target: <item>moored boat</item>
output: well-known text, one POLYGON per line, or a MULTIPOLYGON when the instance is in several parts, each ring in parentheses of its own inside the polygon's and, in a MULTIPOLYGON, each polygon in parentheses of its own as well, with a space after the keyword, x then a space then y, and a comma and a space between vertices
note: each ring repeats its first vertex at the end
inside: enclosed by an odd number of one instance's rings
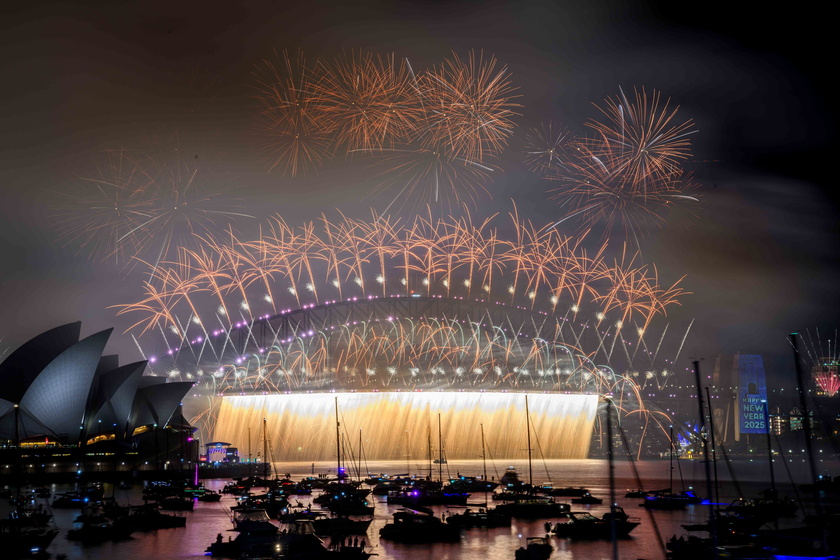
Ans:
POLYGON ((608 540, 612 539, 614 534, 616 538, 626 538, 640 523, 629 518, 621 507, 616 506, 608 513, 599 518, 587 512, 579 512, 571 511, 564 515, 563 519, 552 528, 552 532, 556 537, 576 539, 601 539, 608 540))
POLYGON ((394 513, 392 522, 388 523, 380 529, 380 538, 397 542, 408 543, 458 542, 460 538, 460 527, 447 524, 441 519, 433 515, 431 510, 421 509, 404 510, 394 513))

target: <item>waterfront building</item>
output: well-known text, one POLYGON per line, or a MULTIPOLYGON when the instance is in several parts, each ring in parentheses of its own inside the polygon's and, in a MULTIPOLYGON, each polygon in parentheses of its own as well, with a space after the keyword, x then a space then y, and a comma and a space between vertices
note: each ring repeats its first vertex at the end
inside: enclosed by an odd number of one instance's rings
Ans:
POLYGON ((111 328, 80 339, 81 323, 75 322, 46 331, 23 344, 0 363, 0 474, 24 476, 74 474, 90 471, 100 472, 179 469, 197 459, 196 444, 192 436, 194 430, 181 415, 181 401, 192 386, 189 382, 168 383, 166 379, 144 375, 146 361, 120 365, 117 356, 103 354, 111 328))

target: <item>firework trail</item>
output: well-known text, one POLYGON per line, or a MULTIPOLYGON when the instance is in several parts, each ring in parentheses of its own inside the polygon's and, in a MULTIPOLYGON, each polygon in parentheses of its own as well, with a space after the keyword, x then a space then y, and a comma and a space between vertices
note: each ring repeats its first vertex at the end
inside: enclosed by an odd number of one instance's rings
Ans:
POLYGON ((838 350, 837 340, 838 331, 834 331, 833 338, 823 339, 819 329, 806 330, 802 336, 804 351, 800 355, 805 367, 809 369, 817 387, 817 393, 833 397, 840 391, 840 354, 838 350))

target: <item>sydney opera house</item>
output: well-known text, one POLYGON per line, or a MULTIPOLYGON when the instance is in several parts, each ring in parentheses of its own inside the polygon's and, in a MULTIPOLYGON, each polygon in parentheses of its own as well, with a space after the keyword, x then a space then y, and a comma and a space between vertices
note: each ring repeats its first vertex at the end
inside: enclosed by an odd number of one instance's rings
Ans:
POLYGON ((152 376, 144 376, 146 361, 120 365, 116 355, 103 355, 112 329, 104 330, 81 339, 81 322, 76 322, 54 328, 33 338, 11 353, 0 365, 0 469, 3 476, 50 474, 76 475, 93 471, 106 472, 185 468, 196 459, 192 449, 199 445, 191 439, 192 429, 184 422, 180 412, 181 401, 193 384, 188 382, 171 382, 152 376))

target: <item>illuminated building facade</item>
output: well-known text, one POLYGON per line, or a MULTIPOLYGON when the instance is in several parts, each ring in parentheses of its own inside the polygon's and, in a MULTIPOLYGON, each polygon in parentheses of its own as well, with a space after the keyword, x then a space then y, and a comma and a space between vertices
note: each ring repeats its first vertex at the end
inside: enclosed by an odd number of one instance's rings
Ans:
POLYGON ((184 422, 180 412, 181 401, 193 383, 183 382, 167 383, 165 379, 144 376, 145 362, 120 365, 117 356, 102 354, 111 332, 111 328, 80 339, 81 323, 77 322, 54 328, 33 338, 11 353, 0 365, 0 474, 43 474, 81 471, 92 468, 97 471, 132 470, 168 468, 177 460, 178 464, 192 458, 192 428, 184 422))

